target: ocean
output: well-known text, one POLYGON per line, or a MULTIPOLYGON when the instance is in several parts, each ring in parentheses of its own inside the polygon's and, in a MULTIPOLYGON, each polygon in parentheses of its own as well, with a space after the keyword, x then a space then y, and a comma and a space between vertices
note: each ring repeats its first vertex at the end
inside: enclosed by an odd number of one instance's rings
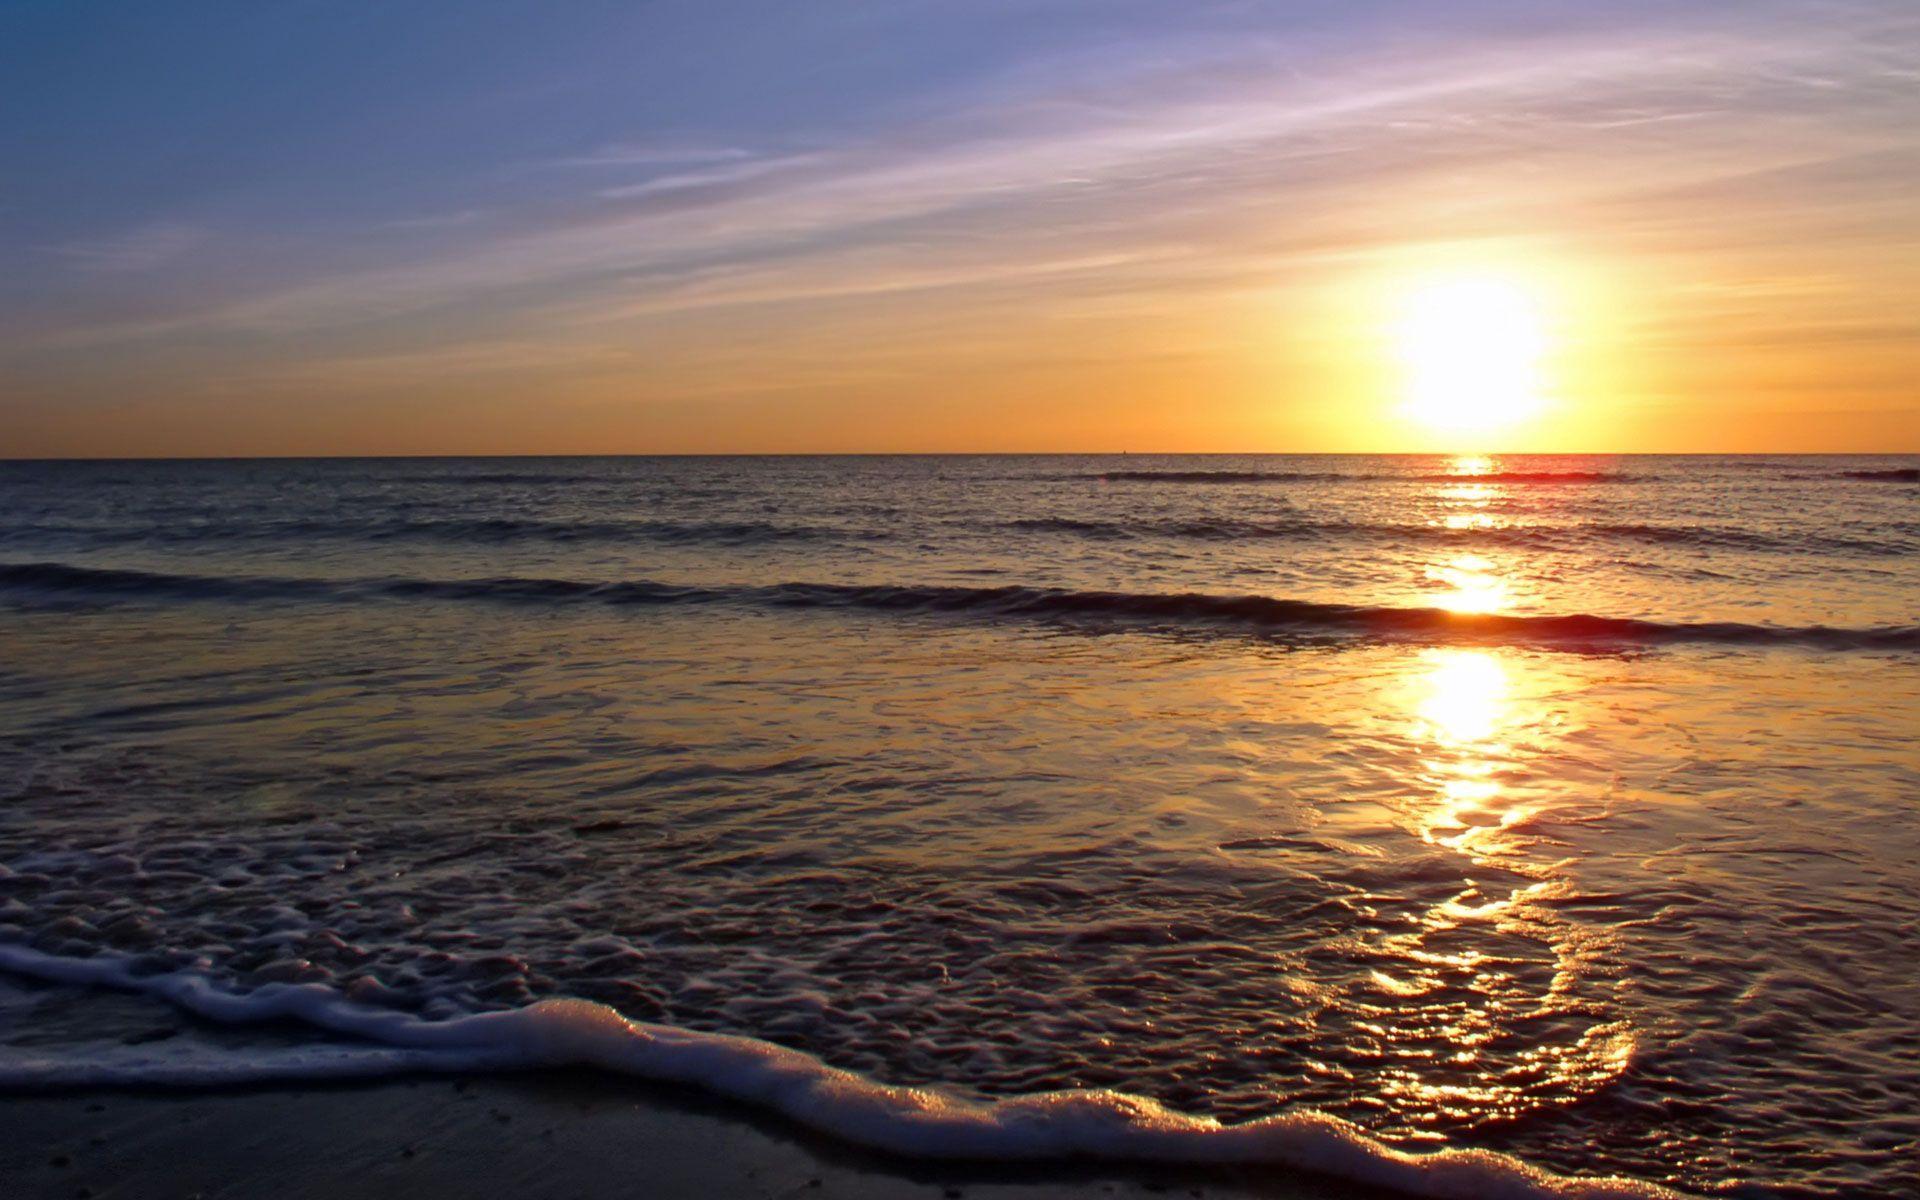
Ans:
POLYGON ((208 1084, 583 1063, 710 1087, 860 1144, 927 1156, 1270 1160, 1427 1194, 1910 1196, 1920 1181, 1920 457, 1124 456, 13 462, 0 472, 0 1086, 208 1084), (85 989, 147 993, 198 1016, 165 1037, 89 1036, 85 989), (272 1037, 220 1031, 273 1017, 272 1037))

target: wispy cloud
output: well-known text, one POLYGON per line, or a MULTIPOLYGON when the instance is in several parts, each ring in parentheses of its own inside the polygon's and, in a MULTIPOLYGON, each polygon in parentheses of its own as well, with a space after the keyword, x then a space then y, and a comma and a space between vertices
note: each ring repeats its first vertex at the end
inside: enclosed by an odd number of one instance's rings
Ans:
POLYGON ((482 219, 486 214, 485 210, 477 208, 465 208, 442 213, 432 213, 419 216, 391 219, 384 223, 387 228, 423 230, 440 229, 470 225, 482 219))
POLYGON ((630 199, 669 193, 707 190, 779 174, 792 174, 827 161, 827 156, 816 154, 798 154, 758 158, 743 157, 701 170, 677 171, 653 177, 640 182, 601 188, 597 194, 606 199, 630 199))
MULTIPOLYGON (((1659 229, 1677 245, 1682 217, 1730 235, 1751 212, 1793 201, 1756 190, 1742 213, 1698 213, 1676 198, 1789 170, 1809 171, 1916 143, 1911 63, 1920 49, 1920 24, 1894 8, 1852 7, 1873 20, 1758 19, 1725 29, 1689 24, 1351 53, 1305 62, 1284 47, 1256 42, 1110 46, 1095 71, 1030 63, 1017 76, 955 97, 944 116, 786 150, 650 141, 611 144, 552 165, 593 171, 572 204, 501 216, 417 262, 302 281, 161 321, 75 332, 82 339, 156 338, 186 328, 288 337, 413 318, 455 305, 515 306, 526 325, 594 326, 739 305, 976 288, 1004 281, 1113 288, 1218 285, 1333 246, 1377 244, 1476 229, 1537 227, 1564 213, 1609 206, 1617 229, 1659 229)), ((191 243, 155 229, 62 249, 84 270, 157 267, 191 243)))
POLYGON ((750 150, 734 146, 708 146, 674 143, 640 141, 611 143, 584 154, 564 157, 554 161, 556 166, 583 168, 640 167, 683 167, 692 165, 729 162, 756 157, 750 150))
POLYGON ((74 270, 91 273, 122 273, 148 271, 175 260, 206 239, 206 231, 191 225, 160 222, 105 236, 44 247, 45 251, 66 261, 74 270))

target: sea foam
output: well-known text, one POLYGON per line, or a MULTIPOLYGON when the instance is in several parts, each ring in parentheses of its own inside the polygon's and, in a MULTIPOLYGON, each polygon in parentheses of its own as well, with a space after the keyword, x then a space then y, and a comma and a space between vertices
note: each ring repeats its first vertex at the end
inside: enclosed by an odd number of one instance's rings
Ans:
POLYGON ((142 975, 135 958, 112 954, 67 958, 15 944, 0 944, 0 969, 53 982, 129 989, 160 998, 203 1018, 232 1024, 287 1018, 362 1041, 203 1056, 147 1047, 79 1058, 29 1054, 0 1058, 0 1087, 151 1086, 197 1087, 298 1079, 374 1078, 408 1072, 457 1073, 584 1066, 661 1082, 686 1084, 777 1112, 817 1132, 869 1148, 910 1157, 979 1160, 1090 1159, 1204 1164, 1269 1163, 1420 1196, 1466 1200, 1645 1200, 1677 1194, 1647 1181, 1560 1176, 1496 1151, 1452 1149, 1416 1154, 1390 1148, 1346 1121, 1304 1110, 1237 1124, 1182 1113, 1146 1098, 1108 1090, 1058 1091, 980 1102, 930 1088, 883 1084, 828 1065, 809 1054, 759 1040, 632 1021, 604 1005, 577 999, 549 999, 522 1008, 433 1020, 357 1003, 321 984, 270 984, 245 992, 226 989, 193 969, 142 975))

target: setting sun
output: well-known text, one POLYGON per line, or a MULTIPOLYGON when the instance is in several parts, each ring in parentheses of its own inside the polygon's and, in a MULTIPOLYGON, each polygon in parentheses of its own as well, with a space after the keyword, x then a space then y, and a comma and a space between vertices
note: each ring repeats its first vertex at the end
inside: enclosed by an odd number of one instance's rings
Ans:
POLYGON ((1425 281, 1408 289, 1402 300, 1394 335, 1404 375, 1405 412, 1423 425, 1444 433, 1482 433, 1504 429, 1534 414, 1541 405, 1540 363, 1546 348, 1545 326, 1537 299, 1515 280, 1493 275, 1461 275, 1425 281))

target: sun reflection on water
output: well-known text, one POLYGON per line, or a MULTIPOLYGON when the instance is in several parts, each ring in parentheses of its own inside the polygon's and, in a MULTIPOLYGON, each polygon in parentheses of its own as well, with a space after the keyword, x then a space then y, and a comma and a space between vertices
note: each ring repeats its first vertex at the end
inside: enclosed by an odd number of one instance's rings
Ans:
POLYGON ((1495 573, 1494 561, 1477 554, 1459 554, 1442 564, 1431 566, 1426 571, 1427 578, 1449 589, 1435 597, 1438 606, 1453 612, 1472 614, 1500 612, 1507 607, 1509 587, 1505 579, 1495 573))
POLYGON ((1515 715, 1511 696, 1512 684, 1505 662, 1494 652, 1472 649, 1440 649, 1429 653, 1430 667, 1422 677, 1415 712, 1421 724, 1418 734, 1441 753, 1429 756, 1426 766, 1433 777, 1437 802, 1421 822, 1424 839, 1466 851, 1482 827, 1501 824, 1496 804, 1502 791, 1497 775, 1500 760, 1509 750, 1500 740, 1515 715))
POLYGON ((1422 679, 1422 694, 1415 709, 1435 740, 1452 747, 1469 747, 1488 741, 1498 729, 1506 709, 1511 685, 1505 667, 1497 656, 1488 651, 1468 649, 1445 649, 1429 652, 1431 666, 1422 679))
POLYGON ((1606 932, 1570 920, 1559 905, 1574 893, 1553 855, 1541 856, 1533 829, 1556 793, 1541 789, 1540 775, 1565 724, 1559 704, 1531 696, 1528 659, 1501 650, 1447 646, 1424 652, 1403 684, 1405 736, 1419 760, 1423 789, 1409 800, 1408 824, 1426 845, 1458 859, 1460 883, 1416 910, 1410 927, 1380 941, 1389 962, 1370 973, 1372 1027, 1397 1065, 1383 1072, 1382 1099, 1400 1111, 1417 1136, 1441 1139, 1449 1127, 1515 1118, 1538 1106, 1556 1106, 1605 1086, 1626 1070, 1636 1044, 1632 1026, 1594 1006, 1610 986, 1606 932), (1541 1040, 1542 1023, 1567 1025, 1560 1035, 1541 1040))
MULTIPOLYGON (((1501 464, 1490 456, 1470 455, 1452 458, 1430 497, 1438 510, 1432 523, 1450 531, 1466 533, 1495 529, 1510 523, 1500 513, 1502 504, 1510 498, 1506 486, 1485 478, 1497 474, 1501 464)), ((1485 614, 1506 611, 1511 605, 1511 588, 1503 573, 1503 566, 1481 548, 1481 552, 1453 553, 1424 567, 1423 576, 1428 582, 1439 585, 1439 590, 1426 592, 1426 603, 1460 614, 1485 614)))

